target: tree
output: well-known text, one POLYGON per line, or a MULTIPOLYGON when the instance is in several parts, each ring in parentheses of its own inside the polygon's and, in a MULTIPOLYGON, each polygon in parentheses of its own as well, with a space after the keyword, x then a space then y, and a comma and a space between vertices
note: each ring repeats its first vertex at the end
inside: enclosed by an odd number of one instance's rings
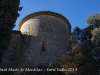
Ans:
POLYGON ((96 14, 92 16, 91 16, 87 19, 87 23, 90 25, 86 27, 87 28, 81 29, 77 27, 75 28, 73 33, 75 34, 80 42, 82 42, 86 40, 91 41, 92 35, 91 30, 95 29, 93 28, 98 28, 100 25, 100 14, 96 14))
MULTIPOLYGON (((94 56, 92 52, 92 50, 93 46, 89 44, 91 43, 87 40, 89 39, 83 41, 83 42, 80 43, 80 42, 75 42, 75 38, 73 39, 72 40, 73 35, 70 39, 70 46, 67 48, 69 49, 68 52, 67 52, 61 56, 60 60, 62 61, 60 62, 62 66, 63 67, 67 69, 70 68, 74 68, 74 70, 74 71, 65 71, 65 73, 70 75, 71 74, 76 75, 74 74, 79 75, 85 74, 83 75, 87 74, 85 75, 89 74, 93 75, 97 73, 100 67, 100 65, 99 67, 100 63, 94 58, 92 57, 94 56), (75 71, 75 70, 77 67, 77 71, 75 71), (92 69, 96 68, 95 69, 95 70, 92 69)), ((77 37, 76 40, 77 41, 77 37)))
POLYGON ((0 3, 0 62, 2 59, 2 55, 5 49, 6 51, 7 48, 11 38, 12 30, 14 28, 17 17, 19 17, 19 15, 18 11, 22 10, 22 7, 19 6, 20 2, 20 0, 1 0, 0 3))
MULTIPOLYGON (((80 60, 82 57, 81 48, 79 44, 75 35, 76 34, 71 33, 73 34, 71 35, 69 40, 68 43, 68 52, 67 52, 60 57, 60 64, 63 68, 67 69, 64 73, 67 75, 73 74, 72 75, 78 74, 76 75, 78 75, 79 71, 77 71, 77 69, 80 65, 80 60)), ((79 75, 80 75, 80 74, 79 73, 79 75)))
POLYGON ((95 27, 99 27, 100 25, 100 13, 99 15, 98 13, 94 15, 89 17, 87 20, 87 22, 88 24, 93 26, 95 29, 95 27))
POLYGON ((89 41, 91 45, 91 41, 92 35, 91 30, 93 30, 93 26, 89 26, 83 29, 77 28, 79 27, 74 28, 73 34, 75 34, 75 36, 76 36, 78 41, 81 43, 87 40, 88 41, 89 41))
MULTIPOLYGON (((92 26, 93 26, 93 29, 91 31, 92 36, 91 40, 93 44, 92 46, 94 47, 92 49, 93 57, 98 60, 99 64, 100 62, 100 14, 97 13, 97 14, 91 16, 87 19, 87 23, 92 26)), ((100 65, 99 68, 100 70, 100 65)))
MULTIPOLYGON (((78 45, 74 45, 71 50, 61 56, 60 61, 61 59, 60 63, 63 68, 67 69, 64 73, 67 75, 73 74, 73 75, 77 74, 78 75, 78 73, 80 73, 79 71, 80 61, 81 57, 82 59, 82 52, 81 54, 80 49, 78 45)), ((79 74, 79 75, 80 75, 80 74, 79 74)))
POLYGON ((72 75, 78 74, 76 75, 80 74, 79 75, 83 74, 85 75, 89 74, 94 75, 100 70, 100 14, 95 14, 97 15, 91 16, 87 19, 87 23, 90 25, 86 27, 87 28, 81 29, 77 27, 74 30, 74 32, 72 32, 74 36, 75 38, 76 36, 76 41, 79 41, 75 43, 71 41, 75 41, 75 39, 70 38, 69 44, 70 46, 68 48, 68 52, 63 55, 62 54, 61 61, 61 65, 65 68, 71 67, 73 68, 77 67, 77 72, 71 72, 67 71, 64 73, 69 74, 74 74, 72 75))
POLYGON ((94 55, 95 59, 97 59, 100 63, 100 25, 99 28, 95 28, 91 31, 92 35, 91 41, 93 42, 93 47, 92 51, 94 55))

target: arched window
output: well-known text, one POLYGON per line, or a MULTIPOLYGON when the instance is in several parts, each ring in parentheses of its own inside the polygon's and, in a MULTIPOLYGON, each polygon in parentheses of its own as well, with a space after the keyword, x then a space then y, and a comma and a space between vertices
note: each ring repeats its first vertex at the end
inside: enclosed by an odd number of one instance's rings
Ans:
POLYGON ((45 49, 45 45, 46 45, 45 41, 42 41, 42 50, 44 53, 45 49))

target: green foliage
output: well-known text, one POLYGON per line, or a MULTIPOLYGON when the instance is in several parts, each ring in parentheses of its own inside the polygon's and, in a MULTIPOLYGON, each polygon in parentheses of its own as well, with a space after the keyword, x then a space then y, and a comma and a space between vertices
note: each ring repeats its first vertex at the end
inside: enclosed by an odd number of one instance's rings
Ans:
POLYGON ((96 27, 100 26, 100 13, 99 15, 98 13, 94 15, 89 17, 87 20, 87 22, 88 24, 94 26, 92 27, 96 27))
POLYGON ((20 1, 21 0, 1 0, 0 3, 0 62, 2 59, 2 55, 3 51, 7 49, 9 43, 11 38, 12 29, 14 28, 17 17, 19 17, 19 15, 18 11, 22 9, 22 7, 19 7, 20 1))
POLYGON ((92 36, 91 40, 94 41, 95 40, 97 35, 100 34, 100 26, 97 28, 93 28, 95 29, 91 30, 92 36))
MULTIPOLYGON (((91 30, 92 36, 91 40, 93 44, 92 47, 92 53, 93 55, 98 61, 100 64, 100 14, 96 14, 93 16, 89 17, 87 21, 89 22, 87 23, 91 23, 91 24, 94 28, 91 30)), ((100 69, 100 66, 99 67, 100 69)))
POLYGON ((83 33, 81 29, 79 27, 75 27, 77 28, 74 28, 74 32, 73 33, 77 38, 79 41, 80 39, 81 38, 83 33))
POLYGON ((78 75, 85 74, 89 74, 93 75, 97 73, 100 67, 100 65, 99 67, 100 63, 98 62, 99 61, 93 58, 92 48, 93 48, 90 44, 88 40, 83 41, 85 42, 78 43, 71 45, 71 49, 69 50, 68 51, 68 52, 62 55, 61 58, 61 62, 60 62, 62 66, 63 67, 67 69, 68 68, 77 68, 77 71, 67 71, 64 73, 68 74, 72 74, 76 75, 74 74, 78 75), (95 69, 95 70, 92 69, 96 68, 95 69))
POLYGON ((77 37, 73 34, 75 33, 71 33, 70 38, 66 41, 68 41, 68 43, 67 47, 68 51, 72 49, 72 46, 77 44, 78 42, 77 37))
POLYGON ((94 58, 95 56, 99 63, 100 61, 100 26, 97 28, 95 28, 91 31, 92 35, 91 41, 93 42, 93 46, 92 51, 94 58))
MULTIPOLYGON (((70 38, 68 44, 69 44, 68 48, 68 52, 63 55, 62 55, 61 59, 61 63, 64 68, 72 67, 73 68, 77 67, 77 72, 64 72, 67 74, 82 75, 80 74, 86 75, 84 74, 89 75, 87 74, 93 75, 97 74, 100 69, 100 14, 95 14, 97 15, 91 16, 87 19, 87 24, 88 22, 89 26, 83 29, 81 29, 77 27, 73 30, 75 31, 71 33, 73 34, 75 38, 70 38), (73 42, 76 41, 78 42, 73 42)), ((73 37, 72 34, 71 37, 73 37)))
POLYGON ((83 29, 81 29, 77 27, 73 30, 75 31, 73 32, 76 37, 77 37, 78 41, 82 43, 83 42, 87 40, 91 43, 91 41, 90 41, 92 37, 92 35, 91 31, 93 28, 93 26, 89 26, 83 29))
POLYGON ((81 61, 81 62, 85 62, 84 63, 81 68, 80 70, 84 73, 88 74, 88 73, 93 75, 97 73, 99 71, 100 65, 99 67, 100 63, 98 61, 98 59, 97 61, 94 57, 93 59, 94 55, 93 54, 95 53, 92 53, 93 45, 90 45, 88 41, 85 41, 85 42, 81 44, 82 51, 83 57, 81 61), (92 69, 96 68, 95 69, 95 70, 92 69))
MULTIPOLYGON (((69 49, 67 53, 63 54, 60 59, 60 63, 62 67, 66 69, 71 68, 75 68, 73 69, 78 68, 79 68, 80 64, 81 64, 80 61, 82 57, 81 48, 79 44, 78 43, 80 42, 78 42, 76 37, 75 34, 72 33, 72 34, 70 38, 68 43, 69 45, 68 49, 69 49)), ((64 73, 67 75, 72 74, 74 75, 79 73, 79 71, 67 71, 67 69, 64 73)))
MULTIPOLYGON (((96 14, 92 16, 90 16, 87 20, 87 24, 88 22, 89 26, 83 29, 81 29, 77 27, 74 29, 74 34, 78 37, 78 41, 79 40, 82 42, 86 40, 91 40, 91 37, 93 40, 91 31, 95 28, 99 27, 100 25, 100 14, 96 14)), ((96 34, 97 34, 97 33, 96 32, 96 34)))

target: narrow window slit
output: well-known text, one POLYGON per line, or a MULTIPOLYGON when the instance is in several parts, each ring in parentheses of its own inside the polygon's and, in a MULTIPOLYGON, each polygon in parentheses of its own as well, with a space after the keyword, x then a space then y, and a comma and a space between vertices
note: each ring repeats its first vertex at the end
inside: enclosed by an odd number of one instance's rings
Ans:
POLYGON ((42 50, 44 53, 45 49, 45 41, 42 41, 42 50))

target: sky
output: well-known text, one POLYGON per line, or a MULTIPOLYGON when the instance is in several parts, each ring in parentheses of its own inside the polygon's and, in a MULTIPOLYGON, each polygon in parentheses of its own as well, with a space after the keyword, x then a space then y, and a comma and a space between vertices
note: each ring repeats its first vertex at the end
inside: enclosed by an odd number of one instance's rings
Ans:
POLYGON ((40 11, 50 11, 58 13, 62 15, 67 18, 71 25, 71 30, 72 30, 77 26, 80 28, 84 28, 88 26, 87 21, 86 23, 87 18, 89 18, 91 16, 97 14, 95 13, 100 13, 100 0, 20 0, 20 6, 24 7, 23 8, 22 11, 19 11, 20 16, 18 17, 15 24, 17 25, 12 29, 14 30, 18 30, 18 27, 21 20, 26 16, 32 13, 40 11))

